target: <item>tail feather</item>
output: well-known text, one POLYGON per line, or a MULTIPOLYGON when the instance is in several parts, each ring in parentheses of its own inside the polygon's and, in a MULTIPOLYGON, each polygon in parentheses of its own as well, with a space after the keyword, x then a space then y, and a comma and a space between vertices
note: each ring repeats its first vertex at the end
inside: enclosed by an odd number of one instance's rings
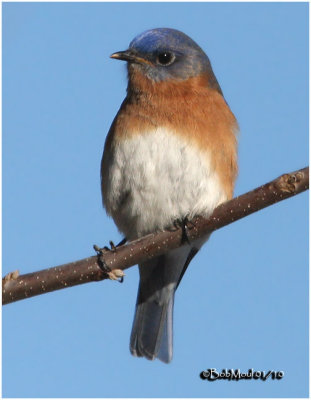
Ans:
POLYGON ((162 362, 168 363, 171 361, 173 354, 173 312, 174 298, 174 294, 169 302, 167 309, 166 320, 163 328, 161 344, 159 349, 158 356, 159 360, 164 361, 162 362))
POLYGON ((137 305, 135 317, 131 337, 131 353, 136 356, 140 357, 144 357, 150 360, 157 358, 167 363, 171 361, 172 357, 172 343, 173 339, 172 337, 173 321, 172 317, 173 303, 173 294, 168 303, 161 305, 151 302, 142 303, 137 305))
POLYGON ((181 277, 195 252, 187 245, 146 262, 139 266, 140 274, 140 283, 133 326, 130 341, 130 350, 133 355, 140 357, 145 357, 151 360, 157 358, 167 363, 171 361, 173 352, 173 314, 174 294, 181 277))

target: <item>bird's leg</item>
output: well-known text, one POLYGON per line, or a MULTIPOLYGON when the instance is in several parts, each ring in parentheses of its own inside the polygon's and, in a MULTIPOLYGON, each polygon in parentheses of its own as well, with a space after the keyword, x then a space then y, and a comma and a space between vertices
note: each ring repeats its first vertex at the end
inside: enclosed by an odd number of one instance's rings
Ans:
POLYGON ((95 251, 101 250, 116 252, 118 247, 124 245, 126 243, 127 239, 125 236, 116 246, 113 241, 110 240, 109 242, 110 248, 107 246, 102 247, 104 248, 100 248, 96 245, 94 245, 93 248, 94 246, 95 251), (96 248, 95 250, 95 246, 96 246, 96 248), (97 250, 96 249, 99 249, 97 250))
POLYGON ((127 242, 127 238, 125 237, 115 246, 113 241, 110 241, 109 243, 111 247, 111 250, 114 252, 116 252, 117 248, 123 245, 127 242))
POLYGON ((180 228, 182 229, 182 241, 183 245, 186 241, 189 245, 190 243, 190 242, 188 234, 188 230, 193 228, 194 226, 193 222, 186 216, 187 217, 176 219, 173 224, 173 228, 170 229, 173 231, 175 231, 180 228))
POLYGON ((112 241, 109 242, 111 249, 106 246, 102 248, 96 245, 92 246, 97 253, 98 259, 98 264, 102 271, 107 275, 109 279, 113 280, 117 280, 121 283, 123 282, 124 278, 123 278, 125 274, 124 273, 121 269, 117 269, 111 270, 111 269, 107 264, 104 258, 104 252, 116 252, 118 247, 122 245, 126 242, 126 238, 124 238, 116 247, 112 241))
POLYGON ((190 242, 188 234, 188 227, 187 225, 189 222, 187 215, 186 217, 182 219, 181 228, 182 226, 182 243, 186 243, 190 244, 190 242))
POLYGON ((174 232, 181 228, 183 219, 177 219, 173 221, 173 225, 170 227, 168 227, 168 230, 172 232, 174 232))

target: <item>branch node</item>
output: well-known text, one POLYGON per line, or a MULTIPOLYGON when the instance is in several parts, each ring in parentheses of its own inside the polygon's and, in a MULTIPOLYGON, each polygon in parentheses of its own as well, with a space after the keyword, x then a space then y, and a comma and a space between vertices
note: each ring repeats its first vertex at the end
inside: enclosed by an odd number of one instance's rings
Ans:
POLYGON ((20 275, 19 270, 14 270, 16 271, 10 272, 6 275, 5 275, 3 279, 4 283, 8 283, 7 282, 12 280, 16 280, 19 276, 20 275))
POLYGON ((299 183, 304 177, 304 176, 303 172, 299 171, 299 172, 291 174, 285 174, 280 177, 280 178, 276 183, 277 188, 283 192, 284 193, 294 193, 296 190, 299 183))

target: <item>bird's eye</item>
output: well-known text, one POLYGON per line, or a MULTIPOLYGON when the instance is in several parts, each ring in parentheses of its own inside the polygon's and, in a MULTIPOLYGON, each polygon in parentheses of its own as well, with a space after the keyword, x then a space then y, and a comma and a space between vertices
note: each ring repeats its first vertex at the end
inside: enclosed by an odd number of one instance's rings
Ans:
POLYGON ((158 64, 165 66, 167 66, 173 63, 175 59, 175 57, 172 53, 168 52, 163 52, 159 54, 158 53, 157 60, 158 64))

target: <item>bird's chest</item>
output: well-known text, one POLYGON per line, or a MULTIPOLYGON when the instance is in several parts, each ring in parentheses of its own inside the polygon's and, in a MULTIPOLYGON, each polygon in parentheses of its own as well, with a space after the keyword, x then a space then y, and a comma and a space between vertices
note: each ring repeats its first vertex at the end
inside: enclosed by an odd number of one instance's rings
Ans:
POLYGON ((112 215, 120 230, 130 237, 137 237, 155 230, 163 229, 172 223, 175 219, 187 216, 191 217, 197 214, 208 214, 221 202, 225 200, 225 196, 220 184, 216 171, 212 169, 208 153, 193 145, 183 138, 165 129, 157 129, 142 135, 137 135, 117 143, 110 157, 106 187, 104 191, 104 202, 108 212, 112 215))

